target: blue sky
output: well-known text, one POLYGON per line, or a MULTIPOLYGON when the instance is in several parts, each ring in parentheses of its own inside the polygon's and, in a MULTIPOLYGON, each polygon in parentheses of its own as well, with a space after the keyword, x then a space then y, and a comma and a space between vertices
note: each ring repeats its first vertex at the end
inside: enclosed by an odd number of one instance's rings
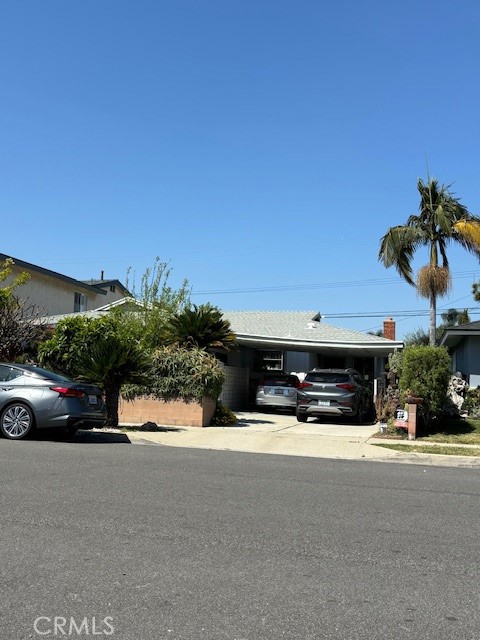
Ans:
MULTIPOLYGON (((194 303, 210 302, 226 310, 320 310, 327 323, 362 330, 378 329, 387 314, 397 319, 398 337, 427 323, 428 304, 392 270, 377 263, 379 240, 388 227, 404 222, 418 207, 416 180, 429 174, 448 184, 472 213, 480 214, 480 195, 478 186, 479 114, 480 5, 477 0, 437 1, 338 0, 334 3, 309 0, 170 0, 81 0, 25 0, 1 5, 0 196, 3 253, 82 279, 104 276, 124 280, 129 267, 139 276, 159 257, 173 267, 172 285, 188 278, 194 303), (341 318, 339 314, 364 315, 379 311, 381 317, 341 318), (419 310, 416 318, 401 312, 419 310)), ((455 283, 451 295, 438 303, 440 307, 476 307, 470 292, 473 280, 480 279, 480 266, 473 256, 452 248, 449 255, 455 283)), ((414 265, 421 266, 428 257, 420 253, 414 265)))

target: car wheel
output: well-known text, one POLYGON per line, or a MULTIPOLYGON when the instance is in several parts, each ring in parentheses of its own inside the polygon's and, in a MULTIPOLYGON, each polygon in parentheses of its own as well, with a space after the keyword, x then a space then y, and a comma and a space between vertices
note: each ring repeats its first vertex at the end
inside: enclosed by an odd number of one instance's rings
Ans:
POLYGON ((296 413, 296 417, 298 422, 307 422, 308 418, 307 414, 303 412, 301 412, 297 410, 296 413))
POLYGON ((32 412, 29 407, 21 403, 15 403, 5 408, 0 417, 0 431, 3 436, 9 439, 14 439, 16 440, 24 438, 32 429, 34 425, 34 417, 32 412))

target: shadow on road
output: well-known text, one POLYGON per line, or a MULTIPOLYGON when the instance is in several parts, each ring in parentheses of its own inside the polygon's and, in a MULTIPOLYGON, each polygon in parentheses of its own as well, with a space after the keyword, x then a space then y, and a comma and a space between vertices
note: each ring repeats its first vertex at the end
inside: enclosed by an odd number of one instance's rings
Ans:
POLYGON ((264 424, 275 424, 275 420, 262 419, 258 419, 242 418, 237 420, 237 422, 232 425, 227 425, 233 427, 248 427, 253 425, 264 424))
POLYGON ((74 437, 68 437, 63 434, 52 429, 37 430, 33 435, 31 439, 39 441, 54 442, 86 443, 99 444, 131 444, 130 440, 126 434, 122 433, 93 431, 85 430, 79 430, 74 437))

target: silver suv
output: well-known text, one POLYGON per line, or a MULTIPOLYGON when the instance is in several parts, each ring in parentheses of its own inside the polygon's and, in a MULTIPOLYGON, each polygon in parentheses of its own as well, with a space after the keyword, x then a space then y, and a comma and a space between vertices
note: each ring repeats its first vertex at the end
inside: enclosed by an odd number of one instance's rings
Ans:
POLYGON ((373 392, 364 377, 357 371, 353 369, 314 369, 308 372, 304 380, 297 389, 297 402, 296 417, 299 422, 306 422, 309 416, 316 417, 329 415, 334 416, 344 416, 354 418, 358 423, 362 423, 373 416, 374 407, 373 400, 373 392))

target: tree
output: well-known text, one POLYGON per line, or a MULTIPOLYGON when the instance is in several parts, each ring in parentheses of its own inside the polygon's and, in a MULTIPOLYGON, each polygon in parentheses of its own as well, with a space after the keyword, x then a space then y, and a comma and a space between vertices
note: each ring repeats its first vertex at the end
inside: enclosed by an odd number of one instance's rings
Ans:
POLYGON ((223 319, 221 311, 216 307, 209 304, 188 306, 168 321, 166 329, 166 339, 171 343, 176 343, 183 347, 190 348, 198 348, 206 350, 214 348, 220 348, 224 350, 230 350, 236 346, 236 337, 231 328, 229 321, 223 319))
MULTIPOLYGON (((451 308, 441 314, 442 323, 436 328, 436 343, 439 343, 444 331, 448 328, 462 324, 470 323, 470 318, 467 309, 461 310, 451 308)), ((430 342, 430 337, 428 332, 423 328, 419 328, 406 334, 404 341, 405 346, 428 346, 430 342)))
POLYGON ((129 284, 129 274, 127 274, 127 286, 131 291, 135 304, 124 310, 116 311, 123 316, 123 323, 131 335, 136 335, 146 349, 155 349, 165 344, 165 337, 166 325, 173 315, 180 312, 189 304, 190 290, 188 282, 185 278, 177 290, 170 285, 171 270, 166 262, 161 262, 158 256, 153 266, 144 271, 138 290, 135 281, 129 284))
POLYGON ((406 334, 404 340, 405 347, 412 346, 428 346, 430 341, 428 332, 423 328, 418 328, 406 334))
POLYGON ((426 184, 419 178, 417 186, 420 195, 419 214, 410 216, 405 224, 389 228, 381 240, 378 258, 387 268, 394 266, 407 283, 415 287, 420 296, 429 299, 430 309, 429 343, 434 346, 436 338, 436 299, 445 295, 451 289, 451 275, 446 250, 449 243, 453 241, 480 258, 480 218, 469 213, 467 209, 450 191, 448 186, 440 185, 437 180, 429 178, 426 184), (429 263, 420 269, 414 283, 411 263, 416 250, 421 247, 426 247, 429 251, 429 263))
POLYGON ((123 340, 121 335, 103 335, 97 339, 91 349, 87 352, 83 352, 76 364, 77 377, 97 384, 105 390, 105 400, 107 412, 107 426, 117 427, 119 422, 118 409, 121 389, 126 383, 137 384, 145 383, 151 367, 151 360, 148 354, 142 349, 138 343, 123 340))
MULTIPOLYGON (((30 273, 23 271, 12 278, 9 284, 1 287, 0 290, 0 307, 11 304, 15 306, 19 301, 14 292, 20 286, 24 285, 30 278, 30 273)), ((0 263, 0 283, 4 282, 12 275, 14 262, 12 258, 8 258, 0 263)))
POLYGON ((145 352, 138 341, 128 333, 128 328, 123 324, 121 315, 110 313, 100 318, 74 317, 62 319, 57 325, 53 336, 39 346, 39 359, 41 364, 75 378, 80 378, 97 384, 105 390, 107 413, 107 425, 118 426, 118 405, 121 386, 127 383, 141 383, 149 369, 150 361, 149 352, 145 352))
POLYGON ((66 317, 58 322, 51 337, 39 345, 38 352, 38 358, 41 365, 74 378, 77 373, 77 364, 80 358, 91 350, 95 343, 99 341, 102 337, 116 332, 118 326, 109 314, 100 318, 90 318, 83 316, 66 317))
MULTIPOLYGON (((24 271, 11 279, 8 285, 0 287, 0 360, 12 362, 22 356, 36 351, 36 345, 44 333, 44 323, 42 319, 43 311, 34 305, 28 305, 25 300, 21 300, 16 294, 16 289, 26 283, 31 275, 24 271)), ((12 268, 14 261, 10 258, 0 263, 0 283, 3 283, 12 276, 12 268)))
POLYGON ((445 312, 441 314, 442 323, 441 327, 444 329, 462 324, 470 323, 470 318, 467 308, 462 311, 454 308, 450 308, 445 312))
POLYGON ((35 353, 39 342, 45 334, 44 320, 42 316, 42 312, 37 308, 33 306, 27 306, 18 299, 14 298, 7 304, 4 303, 0 304, 0 360, 10 362, 17 360, 20 356, 25 357, 29 357, 35 353))

